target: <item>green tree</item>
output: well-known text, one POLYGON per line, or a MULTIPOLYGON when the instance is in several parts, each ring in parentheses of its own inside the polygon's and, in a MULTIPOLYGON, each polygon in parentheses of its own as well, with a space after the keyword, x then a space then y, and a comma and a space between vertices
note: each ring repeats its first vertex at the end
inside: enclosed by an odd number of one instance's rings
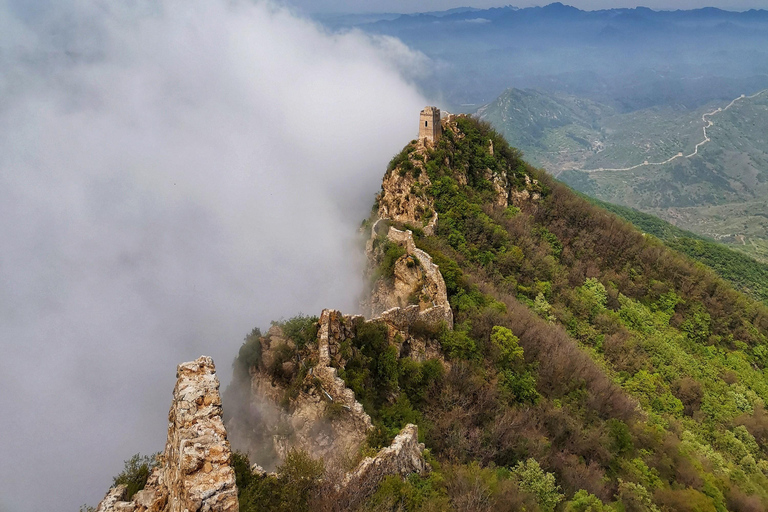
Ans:
POLYGON ((315 341, 319 327, 318 320, 320 319, 316 316, 308 316, 300 314, 284 322, 281 326, 285 335, 296 343, 299 348, 303 347, 308 343, 315 341))
POLYGON ((691 310, 688 317, 680 327, 688 336, 693 341, 699 343, 703 343, 708 340, 711 332, 711 316, 700 303, 696 303, 691 310))
POLYGON ((578 491, 570 501, 565 504, 565 512, 610 512, 612 509, 608 506, 604 505, 602 501, 594 495, 582 489, 578 491))
POLYGON ((554 474, 544 472, 537 461, 533 458, 529 458, 524 462, 519 462, 512 470, 516 477, 521 489, 534 495, 539 505, 544 511, 549 512, 553 511, 558 504, 563 500, 565 496, 559 492, 560 488, 556 483, 554 474))
POLYGON ((587 314, 587 316, 591 319, 606 308, 607 300, 607 292, 605 287, 597 278, 587 278, 583 286, 576 289, 577 296, 583 309, 587 314))
POLYGON ((519 346, 519 341, 518 337, 514 335, 510 329, 502 326, 493 326, 490 337, 493 356, 497 365, 501 369, 506 369, 517 365, 523 361, 523 348, 519 346))
POLYGON ((243 380, 248 378, 250 368, 259 365, 261 361, 261 346, 260 339, 262 335, 259 328, 254 328, 245 338, 243 343, 240 348, 238 354, 233 364, 235 377, 236 379, 243 380))
POLYGON ((625 512, 660 512, 654 503, 650 494, 646 488, 639 484, 629 482, 625 482, 620 480, 617 497, 619 502, 623 505, 625 512))
POLYGON ((281 510, 300 511, 308 510, 308 500, 310 493, 317 485, 324 472, 324 466, 322 461, 313 459, 306 451, 291 449, 286 456, 285 460, 277 470, 280 480, 285 482, 282 499, 281 510))

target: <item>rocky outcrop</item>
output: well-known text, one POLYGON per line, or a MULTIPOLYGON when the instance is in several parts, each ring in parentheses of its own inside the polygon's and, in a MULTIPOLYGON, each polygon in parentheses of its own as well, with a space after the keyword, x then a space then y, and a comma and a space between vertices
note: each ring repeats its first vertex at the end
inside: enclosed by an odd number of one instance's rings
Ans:
POLYGON ((422 228, 427 235, 434 234, 438 218, 434 208, 434 200, 427 192, 432 184, 425 169, 425 163, 428 152, 423 141, 419 141, 408 155, 407 163, 390 170, 383 179, 381 192, 378 198, 378 214, 380 218, 385 218, 422 228))
POLYGON ((407 254, 417 259, 424 275, 424 287, 423 292, 429 299, 429 306, 421 309, 438 308, 442 313, 446 321, 452 326, 452 313, 448 302, 446 285, 438 266, 434 263, 430 255, 424 251, 417 248, 413 239, 413 233, 409 230, 403 231, 390 227, 388 234, 388 239, 404 246, 407 254))
POLYGON ((285 458, 291 449, 303 450, 313 457, 327 462, 352 457, 359 449, 372 426, 371 419, 336 372, 345 365, 341 347, 355 336, 357 323, 365 321, 362 317, 343 315, 335 310, 322 310, 316 340, 300 348, 295 346, 278 325, 273 325, 265 336, 261 338, 261 363, 251 369, 250 409, 257 412, 249 417, 233 417, 229 425, 238 446, 247 451, 251 460, 269 470, 275 469, 285 458), (286 349, 293 355, 277 369, 274 362, 286 349))
POLYGON ((338 366, 343 367, 339 348, 343 342, 354 337, 354 327, 357 317, 342 315, 339 311, 326 309, 321 312, 317 343, 317 365, 311 368, 306 379, 313 385, 309 389, 313 393, 303 393, 292 405, 296 438, 305 441, 298 444, 313 455, 328 458, 339 454, 350 455, 358 450, 372 426, 371 419, 357 400, 354 393, 337 374, 337 368, 331 365, 333 358, 338 366), (329 428, 319 436, 312 437, 312 433, 317 431, 318 423, 326 423, 329 428), (335 410, 336 414, 328 414, 329 409, 335 410))
POLYGON ((522 190, 511 190, 509 196, 509 202, 515 206, 521 208, 525 208, 529 202, 538 202, 541 198, 539 180, 532 179, 527 175, 524 176, 526 185, 522 190))
POLYGON ((387 239, 405 248, 405 254, 395 262, 393 282, 381 280, 375 284, 367 306, 371 316, 382 319, 402 331, 419 321, 434 325, 444 322, 449 328, 453 328, 453 315, 447 296, 447 289, 441 273, 429 254, 417 248, 410 230, 402 231, 390 226, 387 235, 387 239))
POLYGON ((421 312, 418 305, 406 308, 393 308, 372 321, 358 315, 344 315, 336 310, 322 310, 316 341, 295 352, 299 367, 288 379, 276 378, 264 364, 275 360, 275 352, 291 343, 278 326, 273 326, 261 340, 262 363, 251 371, 251 405, 260 412, 245 423, 235 417, 229 426, 238 444, 248 452, 251 461, 270 470, 278 466, 291 449, 304 450, 311 456, 333 466, 335 461, 347 461, 358 453, 372 427, 372 420, 357 400, 354 393, 338 375, 338 371, 345 368, 349 349, 363 324, 374 322, 386 325, 389 342, 396 346, 401 357, 407 356, 420 361, 437 358, 442 359, 438 343, 412 334, 410 330, 431 313, 439 316, 431 320, 433 325, 444 321, 444 310, 433 307, 421 312))
POLYGON ((127 486, 124 484, 120 484, 110 489, 107 493, 105 497, 96 509, 96 512, 109 512, 113 511, 124 510, 124 505, 128 505, 133 506, 128 510, 135 510, 135 505, 131 502, 126 502, 127 494, 127 486))
POLYGON ((358 504, 373 493, 384 478, 390 475, 400 475, 404 477, 412 473, 423 474, 429 469, 423 455, 424 445, 418 442, 418 429, 416 425, 407 424, 395 438, 390 446, 382 449, 373 457, 366 457, 352 472, 348 473, 340 485, 342 509, 353 509, 358 504))
POLYGON ((221 415, 222 409, 218 380, 212 358, 203 356, 194 361, 180 364, 177 368, 177 381, 169 414, 169 423, 166 447, 143 490, 136 493, 131 501, 126 501, 126 486, 118 486, 110 490, 97 509, 98 512, 238 512, 237 490, 234 471, 230 465, 231 453, 226 431, 221 415))
POLYGON ((209 511, 234 512, 238 510, 237 493, 234 470, 230 466, 230 448, 221 414, 222 408, 217 377, 214 364, 210 357, 202 357, 194 361, 179 365, 173 403, 169 415, 168 441, 163 456, 165 463, 159 480, 169 489, 169 512, 198 511, 209 511))
MULTIPOLYGON (((490 169, 486 169, 483 177, 492 184, 496 197, 494 202, 497 206, 506 207, 509 205, 509 200, 510 196, 509 185, 506 173, 503 174, 495 173, 490 169)), ((489 141, 491 154, 493 154, 493 146, 492 141, 489 141)))

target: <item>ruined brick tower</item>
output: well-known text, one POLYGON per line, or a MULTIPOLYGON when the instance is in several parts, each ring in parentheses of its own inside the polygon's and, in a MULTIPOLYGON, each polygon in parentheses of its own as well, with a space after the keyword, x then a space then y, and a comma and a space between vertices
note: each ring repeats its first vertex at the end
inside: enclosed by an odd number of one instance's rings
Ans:
POLYGON ((440 109, 430 106, 426 106, 420 113, 419 141, 423 141, 428 140, 434 143, 439 139, 442 133, 442 128, 440 120, 440 109))

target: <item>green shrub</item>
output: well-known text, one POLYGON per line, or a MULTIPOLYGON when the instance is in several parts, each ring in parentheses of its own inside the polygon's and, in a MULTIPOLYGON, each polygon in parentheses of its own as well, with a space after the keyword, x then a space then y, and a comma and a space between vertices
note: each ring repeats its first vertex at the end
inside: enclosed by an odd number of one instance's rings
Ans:
POLYGON ((280 324, 285 335, 293 341, 301 349, 308 343, 314 342, 317 337, 317 333, 319 329, 319 318, 316 316, 307 316, 300 314, 280 324))
POLYGON ((651 495, 646 488, 639 484, 628 482, 620 481, 619 485, 617 498, 623 507, 625 512, 660 512, 654 503, 651 495))
POLYGON ((594 495, 582 489, 577 492, 572 499, 565 504, 565 512, 612 512, 612 507, 604 505, 602 501, 594 495))
POLYGON ((125 462, 124 460, 124 468, 122 472, 113 478, 113 486, 124 484, 127 486, 128 501, 132 498, 135 493, 143 489, 152 470, 157 464, 156 459, 156 455, 151 455, 143 456, 138 453, 125 462))
POLYGON ((409 398, 410 402, 417 406, 421 407, 426 403, 429 393, 436 390, 442 381, 445 371, 443 365, 440 361, 434 359, 421 362, 415 361, 410 358, 406 357, 399 360, 398 369, 399 377, 398 381, 400 389, 409 398))
POLYGON ((236 450, 231 453, 231 466, 235 472, 236 484, 238 491, 238 496, 241 496, 243 492, 251 483, 254 478, 254 476, 251 470, 251 465, 247 454, 246 454, 236 450))
POLYGON ((402 164, 408 160, 409 150, 412 147, 409 145, 391 159, 387 167, 388 171, 394 170, 394 169, 402 164))
POLYGON ((519 346, 519 338, 513 334, 511 330, 505 327, 499 326, 494 326, 490 335, 492 357, 494 361, 499 369, 505 369, 517 366, 523 361, 523 348, 519 346))
POLYGON ((249 372, 251 367, 258 367, 261 362, 261 346, 260 339, 262 336, 259 328, 254 328, 245 338, 243 343, 240 348, 237 356, 233 364, 235 378, 239 380, 244 380, 249 378, 249 372))
POLYGON ((322 462, 313 459, 304 451, 292 449, 287 453, 284 463, 276 469, 278 477, 253 475, 250 471, 248 457, 242 454, 233 453, 233 458, 239 501, 239 508, 241 512, 261 512, 265 511, 284 512, 308 512, 311 495, 317 488, 324 473, 324 466, 322 462))
POLYGON ((441 332, 439 339, 442 349, 446 353, 450 359, 480 360, 480 352, 475 342, 468 334, 468 325, 459 324, 455 326, 453 330, 446 328, 441 332))
POLYGON ((609 435, 611 439, 611 452, 620 455, 631 454, 634 449, 633 437, 627 424, 618 419, 613 418, 608 420, 609 435))
POLYGON ((380 278, 382 278, 390 282, 394 279, 394 270, 395 264, 399 258, 406 254, 406 250, 399 245, 386 239, 385 239, 380 242, 380 246, 382 254, 381 262, 377 270, 374 274, 374 281, 380 278))
POLYGON ((379 486, 377 490, 366 503, 362 510, 379 511, 396 511, 403 510, 424 512, 431 511, 437 512, 450 509, 450 505, 442 478, 439 474, 433 472, 429 476, 423 477, 413 474, 404 479, 398 475, 391 475, 386 477, 379 486))
POLYGON ((534 404, 539 400, 539 394, 536 388, 536 377, 529 371, 515 371, 508 369, 500 371, 500 386, 507 400, 511 402, 534 404))

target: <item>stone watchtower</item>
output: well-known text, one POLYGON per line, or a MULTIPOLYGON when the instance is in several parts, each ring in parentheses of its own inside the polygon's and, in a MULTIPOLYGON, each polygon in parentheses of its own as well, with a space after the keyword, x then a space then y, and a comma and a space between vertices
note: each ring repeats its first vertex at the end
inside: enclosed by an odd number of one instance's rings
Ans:
POLYGON ((430 106, 426 106, 420 113, 419 141, 423 141, 428 140, 434 143, 438 141, 442 133, 442 128, 440 120, 441 116, 440 109, 430 106))

